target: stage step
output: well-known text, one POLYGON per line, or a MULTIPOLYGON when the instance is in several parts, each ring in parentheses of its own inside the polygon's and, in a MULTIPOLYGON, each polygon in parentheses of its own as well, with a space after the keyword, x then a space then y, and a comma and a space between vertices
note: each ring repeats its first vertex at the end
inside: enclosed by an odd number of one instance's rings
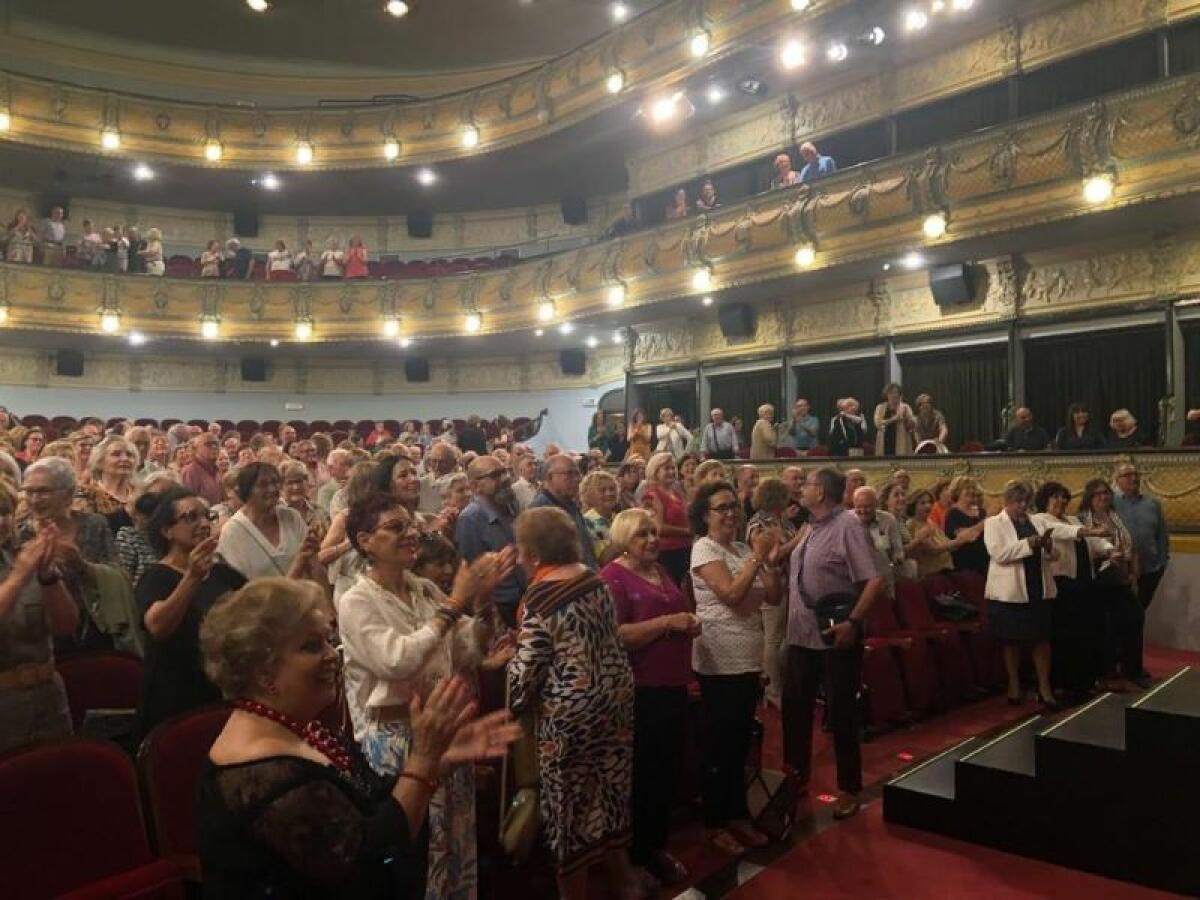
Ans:
POLYGON ((918 828, 949 834, 956 833, 957 824, 948 820, 956 815, 955 798, 955 765, 962 756, 975 750, 986 742, 984 738, 972 737, 906 769, 885 783, 883 791, 885 811, 889 810, 896 815, 895 821, 918 828))
POLYGON ((1200 670, 1186 667, 1149 690, 1130 706, 1127 722, 1127 734, 1128 748, 1131 753, 1141 755, 1169 756, 1177 762, 1192 766, 1200 764, 1200 670))
POLYGON ((1036 742, 1036 772, 1043 778, 1075 782, 1087 782, 1098 790, 1113 776, 1114 768, 1124 766, 1126 759, 1126 716, 1128 707, 1138 699, 1138 695, 1106 693, 1070 713, 1040 732, 1036 742))

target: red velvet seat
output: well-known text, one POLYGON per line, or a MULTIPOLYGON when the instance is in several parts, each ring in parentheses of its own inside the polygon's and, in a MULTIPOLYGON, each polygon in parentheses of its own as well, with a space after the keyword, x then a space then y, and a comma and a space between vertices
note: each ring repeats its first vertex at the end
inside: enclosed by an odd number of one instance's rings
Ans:
POLYGON ((309 426, 308 422, 301 420, 290 420, 287 424, 294 428, 299 438, 307 438, 309 434, 309 426))
MULTIPOLYGON (((39 414, 26 414, 20 417, 22 424, 28 427, 44 427, 50 424, 50 420, 39 414)), ((70 418, 68 417, 58 417, 61 418, 70 418)), ((75 422, 72 418, 70 421, 75 422)))
POLYGON ((984 445, 980 442, 976 440, 968 440, 963 443, 959 449, 959 452, 964 454, 971 453, 980 453, 984 451, 984 445))
POLYGON ((985 588, 986 580, 983 575, 972 571, 957 571, 950 574, 954 586, 979 610, 980 635, 978 639, 980 648, 987 648, 976 653, 974 659, 977 681, 980 688, 997 688, 1004 685, 1006 677, 1003 665, 1002 646, 992 638, 988 626, 988 606, 985 596, 985 588))
POLYGON ((940 688, 939 706, 947 707, 960 700, 974 695, 974 680, 967 652, 954 624, 937 622, 932 616, 926 592, 922 584, 908 579, 899 578, 896 584, 896 610, 901 623, 908 629, 924 637, 930 645, 937 668, 940 688))
POLYGON ((200 882, 195 803, 197 781, 209 750, 224 726, 230 712, 227 706, 214 706, 185 713, 171 718, 154 728, 143 742, 138 754, 138 770, 157 851, 164 858, 178 865, 188 880, 200 882))
POLYGON ((264 420, 260 426, 260 430, 265 433, 269 433, 273 435, 277 435, 282 422, 278 420, 264 420))
POLYGON ((354 430, 354 423, 350 420, 337 420, 332 423, 333 430, 338 431, 349 432, 354 430))
POLYGON ((807 457, 827 457, 830 455, 828 446, 818 445, 808 449, 804 455, 807 457))
POLYGON ((937 670, 927 638, 915 632, 902 628, 896 617, 893 598, 886 595, 874 604, 867 618, 867 642, 883 643, 890 646, 898 662, 908 709, 917 714, 927 713, 938 705, 940 696, 940 684, 937 670))
POLYGON ((299 280, 296 272, 289 269, 283 270, 275 270, 271 272, 269 280, 275 282, 296 282, 299 280))
POLYGON ((64 682, 74 729, 78 731, 88 710, 109 709, 131 710, 137 708, 141 696, 143 677, 143 662, 135 655, 120 651, 96 651, 67 657, 57 662, 57 670, 64 682))
POLYGON ((798 451, 794 448, 780 447, 775 449, 775 458, 798 458, 798 451))
POLYGON ((196 418, 197 419, 192 419, 187 422, 188 425, 198 427, 206 431, 209 425, 209 420, 196 418))
POLYGON ((135 425, 156 428, 158 427, 158 420, 156 419, 143 417, 135 420, 135 425))
POLYGON ((862 667, 862 682, 867 694, 867 716, 868 724, 877 728, 909 720, 910 714, 899 667, 888 639, 869 637, 865 640, 862 667))
MULTIPOLYGON (((957 632, 966 651, 969 665, 967 672, 969 678, 963 689, 975 693, 983 682, 980 676, 990 672, 988 660, 995 655, 995 647, 989 633, 979 618, 960 622, 943 622, 939 624, 952 626, 957 632)), ((957 584, 949 574, 942 574, 927 577, 921 581, 931 610, 936 609, 935 597, 942 594, 952 594, 959 591, 957 584)))
POLYGON ((239 420, 235 427, 244 440, 249 440, 254 434, 260 430, 259 423, 255 420, 239 420))
POLYGON ((333 430, 332 424, 326 420, 314 420, 309 423, 310 434, 314 434, 319 432, 328 433, 333 430))
POLYGON ((184 900, 181 874, 172 864, 156 860, 151 852, 142 817, 136 775, 132 762, 116 745, 106 742, 74 738, 20 749, 0 757, 0 821, 4 821, 3 866, 0 876, 4 897, 25 900, 55 897, 143 898, 147 900, 184 900))
POLYGON ((330 436, 332 441, 334 442, 335 446, 347 440, 349 436, 348 431, 334 430, 330 436))

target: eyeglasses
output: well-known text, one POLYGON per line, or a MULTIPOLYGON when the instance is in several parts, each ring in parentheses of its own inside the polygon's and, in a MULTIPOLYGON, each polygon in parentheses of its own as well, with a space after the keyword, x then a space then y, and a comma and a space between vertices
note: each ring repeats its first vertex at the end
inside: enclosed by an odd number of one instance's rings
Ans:
POLYGON ((709 511, 723 515, 732 513, 737 511, 738 507, 738 503, 734 501, 728 502, 709 507, 709 511))
POLYGON ((393 519, 388 521, 379 523, 376 527, 377 530, 389 532, 398 536, 403 536, 416 530, 410 521, 401 519, 393 519))
POLYGON ((211 510, 203 510, 193 509, 180 514, 176 518, 176 523, 193 524, 202 521, 213 522, 217 520, 218 514, 211 510))

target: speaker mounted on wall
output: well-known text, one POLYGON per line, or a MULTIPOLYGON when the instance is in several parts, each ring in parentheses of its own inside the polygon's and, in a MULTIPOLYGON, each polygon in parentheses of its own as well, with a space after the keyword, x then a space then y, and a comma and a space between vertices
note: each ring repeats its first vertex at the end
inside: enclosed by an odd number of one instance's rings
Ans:
POLYGON ((565 349, 560 351, 560 367, 563 375, 578 376, 586 375, 586 354, 581 349, 565 349))
POLYGON ((84 360, 84 355, 81 351, 70 349, 60 349, 55 353, 56 373, 59 377, 79 378, 83 376, 85 367, 84 360))
POLYGON ((565 225, 582 225, 588 222, 588 212, 586 200, 583 196, 573 194, 562 197, 560 205, 563 220, 565 225))
POLYGON ((406 215, 407 232, 410 237, 416 239, 424 239, 431 238, 433 234, 433 214, 428 211, 413 211, 406 215))
POLYGON ((940 307, 949 307, 973 303, 975 291, 972 266, 962 263, 932 268, 929 272, 930 288, 936 304, 940 307))
POLYGON ((723 336, 730 340, 739 340, 752 339, 756 333, 756 316, 754 308, 749 303, 732 303, 719 307, 718 312, 718 320, 723 336))
POLYGON ((425 383, 430 381, 430 368, 428 359, 419 357, 405 358, 405 373, 406 381, 410 383, 425 383))
POLYGON ((268 374, 267 359, 260 357, 241 358, 241 376, 243 382, 252 382, 259 383, 268 381, 268 374))

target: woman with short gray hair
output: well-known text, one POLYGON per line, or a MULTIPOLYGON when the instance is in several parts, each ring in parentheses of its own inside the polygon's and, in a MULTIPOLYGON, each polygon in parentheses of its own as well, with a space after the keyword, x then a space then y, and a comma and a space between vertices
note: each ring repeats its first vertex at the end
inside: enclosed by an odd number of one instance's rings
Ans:
POLYGON ((135 445, 125 437, 113 434, 103 439, 92 449, 88 462, 90 484, 79 492, 84 510, 104 516, 114 536, 123 528, 134 524, 129 510, 137 495, 135 476, 140 467, 140 455, 135 445))

